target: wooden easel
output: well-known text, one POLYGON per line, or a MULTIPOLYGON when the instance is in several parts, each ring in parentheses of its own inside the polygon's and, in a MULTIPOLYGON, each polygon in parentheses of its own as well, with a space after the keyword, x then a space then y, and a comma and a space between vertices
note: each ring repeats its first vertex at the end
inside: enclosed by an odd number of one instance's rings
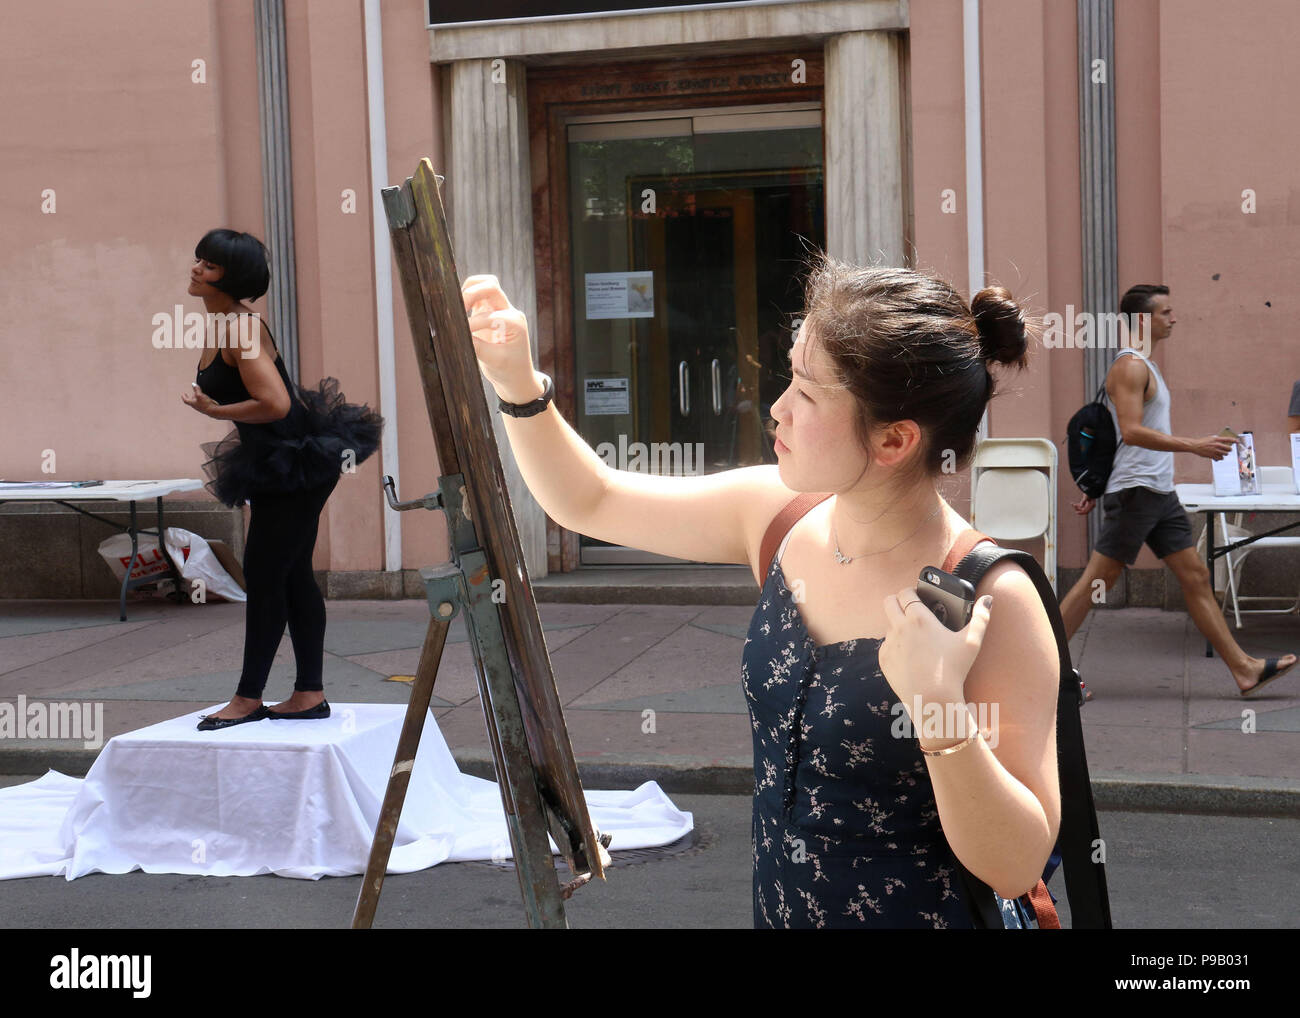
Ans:
POLYGON ((393 510, 440 509, 446 514, 452 563, 421 570, 432 614, 351 927, 368 929, 372 924, 450 622, 463 611, 476 666, 479 690, 528 924, 534 928, 567 928, 563 901, 593 876, 604 877, 600 850, 610 842, 593 828, 588 814, 523 557, 452 254, 438 183, 429 160, 422 158, 415 174, 400 187, 383 188, 382 194, 430 419, 442 468, 438 491, 409 502, 399 502, 391 477, 384 477, 386 496, 393 510), (563 886, 559 882, 548 840, 550 834, 576 878, 563 886))

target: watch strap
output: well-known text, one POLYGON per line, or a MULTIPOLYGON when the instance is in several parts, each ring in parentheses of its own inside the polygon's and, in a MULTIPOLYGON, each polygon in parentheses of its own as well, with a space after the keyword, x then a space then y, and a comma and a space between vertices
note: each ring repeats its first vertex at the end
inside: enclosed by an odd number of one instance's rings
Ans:
POLYGON ((553 380, 546 373, 538 372, 545 380, 545 387, 541 396, 529 402, 521 404, 509 403, 499 398, 499 408, 501 412, 517 418, 525 418, 533 416, 542 412, 554 398, 553 380))

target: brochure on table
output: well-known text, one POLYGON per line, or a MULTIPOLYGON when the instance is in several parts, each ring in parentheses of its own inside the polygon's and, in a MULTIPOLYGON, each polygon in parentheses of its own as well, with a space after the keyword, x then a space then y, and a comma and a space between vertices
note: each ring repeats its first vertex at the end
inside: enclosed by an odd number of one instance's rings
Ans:
POLYGON ((1214 494, 1218 496, 1252 495, 1261 493, 1257 464, 1253 440, 1253 432, 1247 431, 1235 436, 1228 428, 1222 434, 1238 438, 1238 442, 1229 453, 1220 459, 1212 461, 1212 471, 1214 494))

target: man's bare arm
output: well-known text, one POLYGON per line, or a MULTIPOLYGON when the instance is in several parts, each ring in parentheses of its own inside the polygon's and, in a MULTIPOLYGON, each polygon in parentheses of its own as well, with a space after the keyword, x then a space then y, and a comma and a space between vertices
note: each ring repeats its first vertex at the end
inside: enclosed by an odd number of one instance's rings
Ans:
POLYGON ((1232 449, 1233 441, 1223 436, 1213 436, 1197 439, 1169 435, 1142 424, 1144 395, 1148 374, 1147 365, 1136 357, 1122 357, 1113 364, 1108 375, 1107 390, 1115 406, 1122 439, 1126 444, 1159 451, 1188 452, 1210 459, 1220 459, 1232 449))

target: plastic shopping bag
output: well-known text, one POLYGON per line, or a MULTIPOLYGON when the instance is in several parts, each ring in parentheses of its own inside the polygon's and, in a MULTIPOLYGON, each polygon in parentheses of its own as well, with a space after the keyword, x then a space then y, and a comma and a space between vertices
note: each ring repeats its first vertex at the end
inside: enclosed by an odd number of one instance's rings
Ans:
POLYGON ((182 584, 182 588, 188 586, 193 593, 195 581, 201 582, 205 600, 215 597, 232 602, 246 602, 246 593, 220 562, 209 544, 204 538, 181 528, 170 527, 165 529, 165 540, 168 552, 176 563, 187 584, 182 584))
MULTIPOLYGON (((153 577, 161 578, 170 568, 157 542, 148 535, 139 535, 136 561, 131 573, 131 580, 153 577)), ((98 551, 113 572, 119 584, 124 578, 132 557, 132 543, 129 533, 118 533, 107 538, 99 544, 98 551)), ((168 552, 172 553, 169 545, 168 552)))

